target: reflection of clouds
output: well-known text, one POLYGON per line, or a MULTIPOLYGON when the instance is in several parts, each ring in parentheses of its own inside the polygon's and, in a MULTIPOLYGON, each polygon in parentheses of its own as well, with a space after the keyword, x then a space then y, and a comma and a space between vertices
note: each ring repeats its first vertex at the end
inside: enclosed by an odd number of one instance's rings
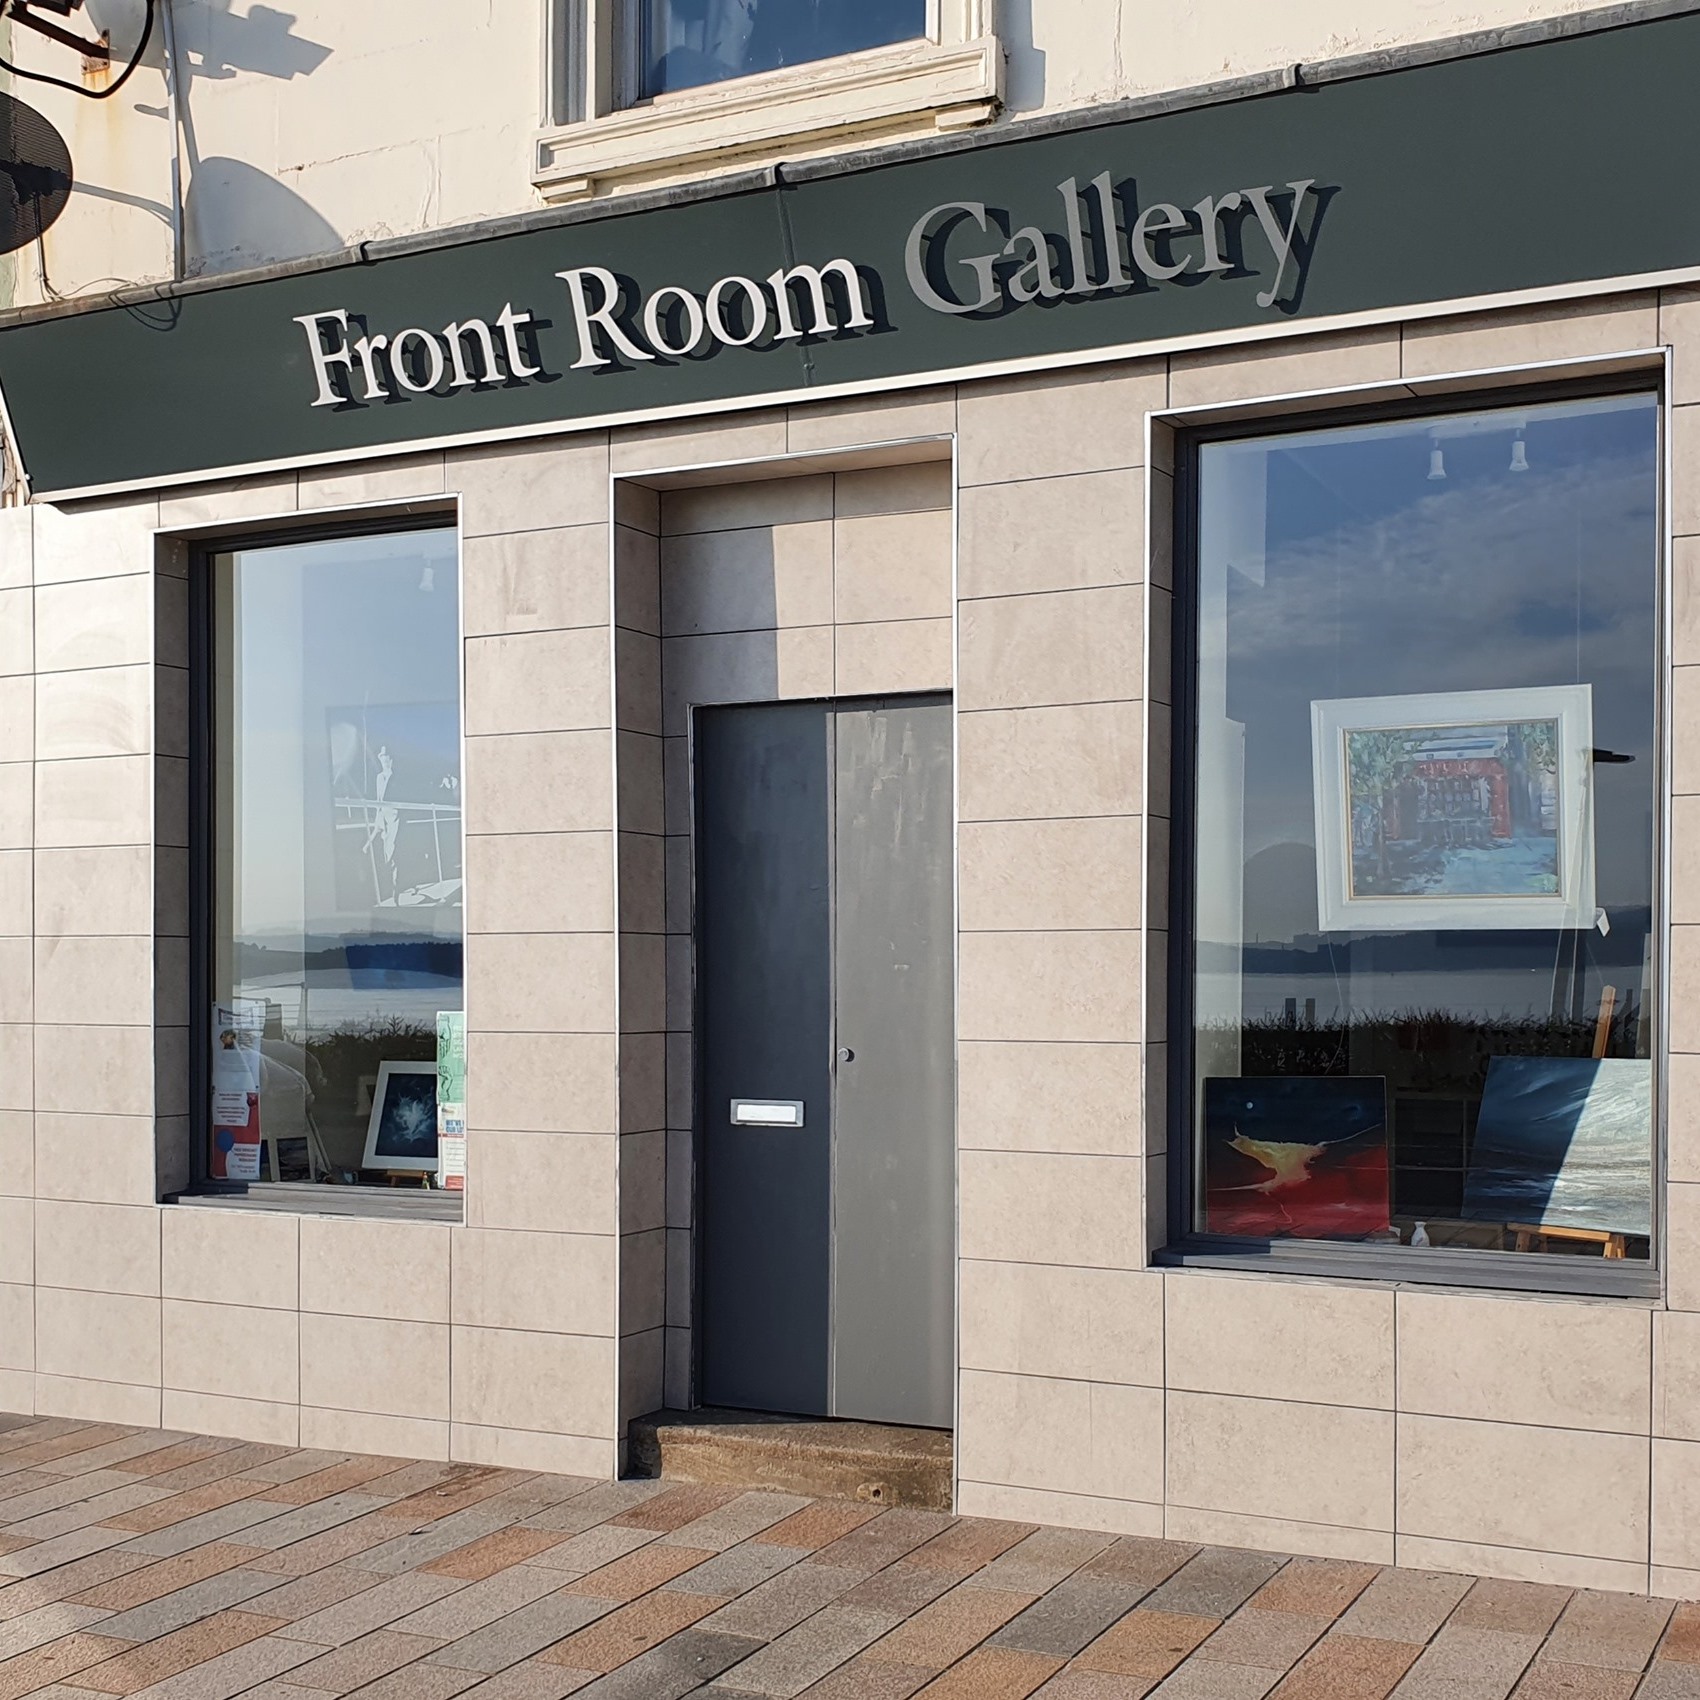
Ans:
POLYGON ((1653 463, 1647 454, 1630 454, 1569 467, 1432 490, 1391 514, 1356 519, 1345 515, 1323 535, 1269 548, 1265 588, 1233 582, 1230 647, 1235 698, 1251 683, 1259 694, 1276 683, 1326 697, 1335 678, 1350 695, 1367 685, 1378 694, 1471 689, 1525 682, 1569 682, 1578 676, 1578 633, 1584 677, 1627 668, 1650 678, 1651 558, 1656 542, 1653 463))

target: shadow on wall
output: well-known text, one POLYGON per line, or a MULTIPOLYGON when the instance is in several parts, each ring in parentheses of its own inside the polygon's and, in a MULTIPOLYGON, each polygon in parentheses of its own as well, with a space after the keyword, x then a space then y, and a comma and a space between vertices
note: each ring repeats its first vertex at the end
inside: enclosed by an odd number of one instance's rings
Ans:
MULTIPOLYGON (((244 14, 233 11, 234 0, 172 0, 179 49, 188 62, 189 76, 222 81, 243 73, 286 79, 312 74, 330 56, 331 47, 295 34, 296 15, 264 4, 251 4, 244 14)), ((134 40, 142 9, 139 0, 88 0, 87 15, 96 30, 110 30, 116 46, 134 40)), ((163 31, 156 26, 144 63, 157 69, 163 68, 163 31)))
POLYGON ((185 205, 185 235, 193 273, 202 274, 253 265, 273 256, 301 256, 331 252, 344 246, 344 237, 301 196, 265 172, 234 158, 214 156, 196 161, 185 205))

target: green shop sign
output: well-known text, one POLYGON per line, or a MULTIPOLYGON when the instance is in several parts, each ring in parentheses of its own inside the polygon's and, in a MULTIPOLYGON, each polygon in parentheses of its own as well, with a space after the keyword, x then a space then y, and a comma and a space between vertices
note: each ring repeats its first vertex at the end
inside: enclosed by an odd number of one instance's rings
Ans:
POLYGON ((21 311, 0 324, 0 390, 32 491, 58 497, 450 443, 664 417, 1301 329, 1405 309, 1700 272, 1700 196, 1689 182, 1688 114, 1700 75, 1700 15, 1691 12, 1427 63, 1130 116, 1102 112, 1071 127, 1021 125, 868 160, 811 165, 632 205, 578 208, 442 238, 389 243, 327 263, 131 295, 76 311, 21 311))

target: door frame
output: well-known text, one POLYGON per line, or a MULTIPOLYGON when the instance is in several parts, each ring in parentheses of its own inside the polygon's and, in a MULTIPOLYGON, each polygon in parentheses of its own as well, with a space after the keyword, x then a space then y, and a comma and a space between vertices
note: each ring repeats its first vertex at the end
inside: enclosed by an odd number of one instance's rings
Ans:
MULTIPOLYGON (((959 1432, 961 1388, 960 1201, 960 815, 959 732, 954 681, 950 690, 917 690, 838 696, 816 695, 691 703, 686 708, 687 807, 689 818, 689 956, 692 1057, 690 1150, 692 1161, 690 1248, 691 1306, 690 1397, 694 1408, 701 1389, 704 1342, 703 1301, 706 1240, 703 1230, 703 1166, 701 1162, 706 1100, 705 1061, 701 1043, 703 988, 698 963, 699 858, 698 735, 700 713, 706 710, 773 707, 791 704, 818 704, 828 710, 930 700, 950 708, 951 784, 951 918, 950 945, 952 1101, 951 1112, 951 1215, 952 1309, 951 1328, 952 1436, 959 1432)), ((837 1010, 834 998, 829 1045, 835 1052, 837 1010)), ((835 880, 828 912, 836 918, 835 880)), ((829 855, 836 852, 836 832, 829 834, 829 855)), ((828 1352, 831 1362, 832 1320, 829 1314, 828 1352)), ((953 1462, 952 1497, 955 1501, 956 1470, 953 1462)), ((835 876, 836 861, 829 861, 829 872, 835 876)))

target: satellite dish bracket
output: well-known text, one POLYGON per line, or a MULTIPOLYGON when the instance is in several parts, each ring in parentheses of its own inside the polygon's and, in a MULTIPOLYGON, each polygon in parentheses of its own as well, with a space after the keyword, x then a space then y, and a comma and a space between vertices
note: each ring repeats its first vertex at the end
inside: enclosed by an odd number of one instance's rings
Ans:
POLYGON ((42 4, 67 17, 73 8, 81 5, 82 0, 11 0, 5 11, 6 16, 65 46, 75 49, 86 59, 107 63, 111 60, 110 46, 104 35, 98 39, 85 38, 33 13, 30 9, 32 4, 42 4))

